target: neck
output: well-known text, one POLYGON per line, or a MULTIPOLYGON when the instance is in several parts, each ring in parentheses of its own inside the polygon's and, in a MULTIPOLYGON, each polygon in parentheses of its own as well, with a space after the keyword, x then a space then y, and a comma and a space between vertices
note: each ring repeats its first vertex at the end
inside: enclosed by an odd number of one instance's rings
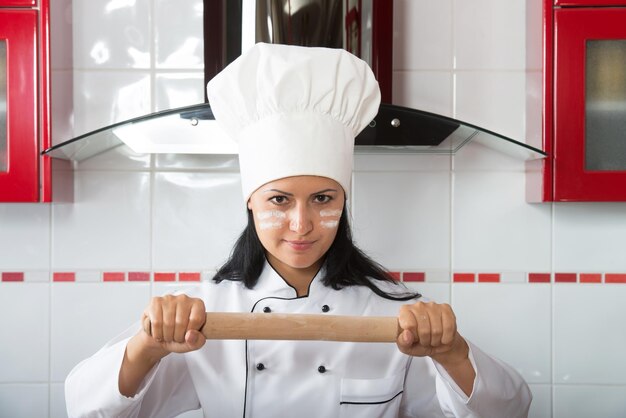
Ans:
POLYGON ((287 283, 289 285, 295 289, 298 297, 304 296, 308 295, 309 286, 321 267, 322 263, 322 259, 308 267, 298 268, 287 265, 275 258, 271 254, 267 254, 267 260, 274 269, 287 283))

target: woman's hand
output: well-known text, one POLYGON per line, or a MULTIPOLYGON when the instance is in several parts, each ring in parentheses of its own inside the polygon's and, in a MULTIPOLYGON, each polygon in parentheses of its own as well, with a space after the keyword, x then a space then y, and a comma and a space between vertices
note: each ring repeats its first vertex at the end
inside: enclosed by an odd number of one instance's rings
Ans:
POLYGON ((135 396, 139 386, 149 371, 164 357, 172 352, 183 353, 197 350, 205 344, 206 340, 203 334, 199 331, 204 324, 206 319, 205 305, 201 299, 191 298, 182 294, 177 296, 169 295, 162 297, 154 297, 142 315, 143 330, 129 340, 120 369, 118 382, 120 394, 129 397, 135 396))
POLYGON ((168 295, 161 297, 153 297, 150 304, 145 310, 142 317, 142 324, 147 338, 143 340, 155 349, 160 348, 164 356, 170 352, 183 353, 193 351, 202 347, 207 339, 199 331, 204 324, 206 319, 205 305, 201 299, 191 298, 183 294, 178 295, 168 295))
POLYGON ((400 309, 398 321, 399 325, 402 330, 397 340, 397 347, 405 354, 420 357, 429 356, 438 363, 442 365, 468 397, 472 391, 475 375, 475 371, 469 359, 469 346, 457 331, 456 317, 449 304, 439 304, 432 302, 418 302, 412 305, 405 305, 400 309))

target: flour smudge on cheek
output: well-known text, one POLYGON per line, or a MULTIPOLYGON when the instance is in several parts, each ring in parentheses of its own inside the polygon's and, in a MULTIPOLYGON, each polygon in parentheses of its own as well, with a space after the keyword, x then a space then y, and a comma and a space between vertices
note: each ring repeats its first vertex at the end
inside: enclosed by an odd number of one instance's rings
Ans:
POLYGON ((272 229, 279 229, 283 227, 285 223, 286 219, 286 215, 284 212, 277 210, 269 210, 267 211, 263 211, 256 213, 256 217, 258 221, 258 225, 261 230, 272 229))
POLYGON ((320 211, 320 216, 322 219, 319 224, 324 228, 328 229, 332 229, 337 228, 339 223, 339 219, 342 213, 342 210, 334 210, 326 209, 320 211))

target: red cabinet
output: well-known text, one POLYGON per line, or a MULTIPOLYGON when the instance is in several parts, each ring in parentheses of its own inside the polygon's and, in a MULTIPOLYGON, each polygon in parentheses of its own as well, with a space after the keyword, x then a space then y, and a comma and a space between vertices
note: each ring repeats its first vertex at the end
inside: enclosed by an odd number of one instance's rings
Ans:
POLYGON ((544 11, 545 17, 544 50, 544 147, 550 156, 543 166, 543 188, 538 200, 543 201, 626 201, 626 0, 576 1, 546 0, 544 11), (606 7, 582 7, 583 4, 606 7), (619 3, 625 7, 614 7, 619 3))
POLYGON ((40 156, 40 151, 49 146, 48 99, 48 51, 47 2, 39 0, 40 7, 33 7, 34 1, 16 0, 0 0, 0 202, 27 202, 50 201, 50 161, 40 156))

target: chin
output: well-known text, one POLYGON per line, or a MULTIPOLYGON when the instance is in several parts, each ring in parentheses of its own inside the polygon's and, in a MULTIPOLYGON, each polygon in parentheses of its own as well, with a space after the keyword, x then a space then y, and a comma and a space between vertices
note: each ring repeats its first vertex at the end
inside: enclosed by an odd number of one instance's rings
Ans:
POLYGON ((319 260, 319 258, 307 257, 295 257, 291 256, 286 258, 283 262, 293 268, 302 269, 310 268, 312 266, 319 260))

